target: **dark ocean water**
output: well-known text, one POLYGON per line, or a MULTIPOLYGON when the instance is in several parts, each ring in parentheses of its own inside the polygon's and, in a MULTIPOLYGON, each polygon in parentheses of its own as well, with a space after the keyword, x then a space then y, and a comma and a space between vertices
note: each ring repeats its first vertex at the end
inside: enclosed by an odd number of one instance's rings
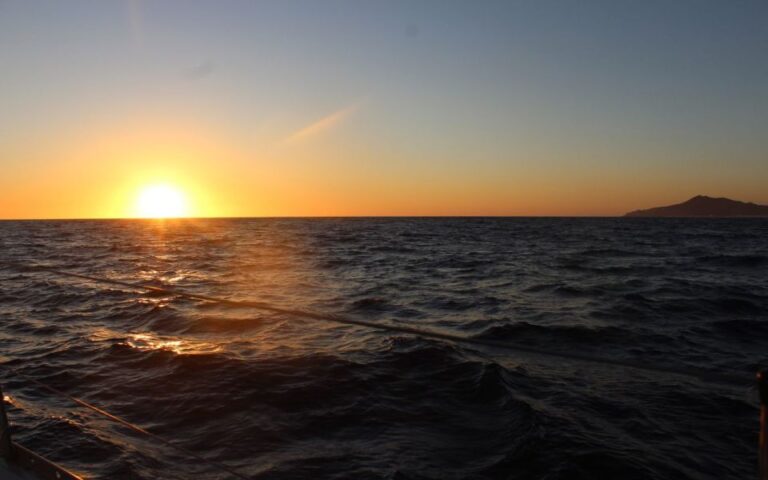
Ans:
POLYGON ((685 369, 692 366, 744 379, 734 384, 705 383, 692 378, 547 358, 363 328, 329 324, 155 294, 144 294, 20 267, 0 269, 0 378, 8 399, 15 440, 91 478, 122 479, 186 478, 219 479, 228 476, 58 398, 11 372, 8 367, 91 402, 198 453, 260 479, 739 479, 756 478, 757 402, 751 385, 756 366, 768 357, 768 220, 592 219, 239 219, 235 220, 0 222, 0 262, 21 262, 236 299, 248 299, 387 323, 402 324, 552 350, 685 369))

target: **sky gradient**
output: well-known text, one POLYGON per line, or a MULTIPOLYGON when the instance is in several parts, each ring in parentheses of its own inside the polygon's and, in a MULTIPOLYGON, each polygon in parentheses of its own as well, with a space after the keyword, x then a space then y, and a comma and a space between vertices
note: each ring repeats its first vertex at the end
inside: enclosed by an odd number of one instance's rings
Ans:
POLYGON ((0 218, 79 218, 132 216, 138 192, 147 184, 170 183, 186 193, 192 216, 496 215, 616 215, 631 210, 682 201, 698 193, 768 204, 768 1, 545 1, 458 2, 282 1, 5 1, 0 9, 0 218))

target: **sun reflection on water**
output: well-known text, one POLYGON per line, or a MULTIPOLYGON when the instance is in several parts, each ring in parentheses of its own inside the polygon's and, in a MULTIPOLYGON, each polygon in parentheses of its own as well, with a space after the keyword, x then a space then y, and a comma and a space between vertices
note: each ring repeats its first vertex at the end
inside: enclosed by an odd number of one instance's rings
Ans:
POLYGON ((98 329, 89 336, 90 340, 95 342, 106 341, 114 342, 119 345, 124 345, 140 351, 168 351, 178 355, 195 355, 216 353, 222 351, 222 346, 216 343, 194 340, 183 339, 176 337, 164 337, 150 333, 131 333, 126 336, 123 334, 106 329, 98 329))
POLYGON ((222 346, 207 342, 190 341, 178 339, 167 339, 151 334, 142 333, 144 334, 131 334, 125 344, 138 350, 148 351, 151 350, 165 350, 181 355, 209 354, 218 352, 222 350, 222 346))

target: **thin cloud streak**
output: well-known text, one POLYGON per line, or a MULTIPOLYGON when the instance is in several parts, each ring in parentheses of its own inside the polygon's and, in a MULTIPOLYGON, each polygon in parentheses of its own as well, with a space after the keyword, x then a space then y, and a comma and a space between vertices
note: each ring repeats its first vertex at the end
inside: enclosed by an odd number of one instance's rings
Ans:
POLYGON ((316 136, 333 128, 343 121, 359 109, 361 104, 357 103, 350 106, 330 114, 294 132, 285 139, 285 143, 291 143, 303 140, 310 137, 316 136))

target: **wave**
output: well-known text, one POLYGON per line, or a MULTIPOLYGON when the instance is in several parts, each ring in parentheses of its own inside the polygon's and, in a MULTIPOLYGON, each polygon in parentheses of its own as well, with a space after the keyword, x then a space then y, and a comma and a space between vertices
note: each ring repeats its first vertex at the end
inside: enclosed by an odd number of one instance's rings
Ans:
POLYGON ((618 327, 587 327, 580 325, 538 325, 525 322, 517 322, 509 324, 497 325, 488 328, 477 336, 478 338, 498 340, 513 340, 517 342, 532 342, 541 343, 554 341, 565 342, 587 342, 600 343, 623 342, 631 341, 626 330, 618 327))
POLYGON ((756 254, 732 254, 730 255, 723 254, 719 255, 710 255, 700 256, 695 258, 695 263, 718 266, 740 268, 755 268, 764 266, 768 264, 768 256, 756 254))

